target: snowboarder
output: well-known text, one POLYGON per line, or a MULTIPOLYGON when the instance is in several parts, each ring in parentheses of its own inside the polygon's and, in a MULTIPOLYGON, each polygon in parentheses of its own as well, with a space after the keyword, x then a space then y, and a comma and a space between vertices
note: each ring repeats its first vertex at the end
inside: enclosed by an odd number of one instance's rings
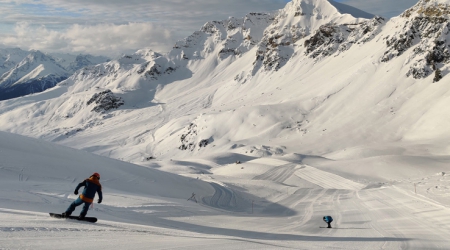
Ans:
POLYGON ((334 220, 333 219, 331 216, 324 216, 323 219, 328 225, 327 229, 328 228, 332 228, 330 223, 334 220))
POLYGON ((101 185, 99 181, 100 177, 99 173, 93 173, 89 178, 78 184, 74 192, 75 195, 78 195, 78 191, 80 187, 84 186, 85 187, 82 193, 67 209, 62 215, 64 217, 70 216, 76 207, 84 203, 83 208, 79 216, 79 219, 84 219, 88 211, 89 207, 93 201, 96 193, 98 193, 99 198, 98 203, 102 203, 102 189, 101 185))

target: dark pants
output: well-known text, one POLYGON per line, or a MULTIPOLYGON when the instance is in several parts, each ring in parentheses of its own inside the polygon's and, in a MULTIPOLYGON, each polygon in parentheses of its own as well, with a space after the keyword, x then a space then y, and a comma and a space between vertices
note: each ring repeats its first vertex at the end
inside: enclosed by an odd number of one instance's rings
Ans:
POLYGON ((331 222, 327 222, 328 226, 328 228, 333 228, 331 226, 331 222))
POLYGON ((77 206, 79 206, 84 203, 83 209, 82 210, 80 214, 80 216, 86 216, 87 213, 90 205, 91 205, 91 203, 83 201, 82 199, 78 198, 68 207, 68 209, 64 212, 68 215, 71 215, 73 211, 74 211, 77 206))

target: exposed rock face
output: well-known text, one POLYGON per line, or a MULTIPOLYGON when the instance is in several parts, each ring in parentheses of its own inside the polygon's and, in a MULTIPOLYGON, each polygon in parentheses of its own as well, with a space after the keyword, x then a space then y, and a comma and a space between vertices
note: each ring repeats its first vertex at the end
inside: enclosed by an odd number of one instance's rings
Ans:
MULTIPOLYGON (((306 39, 302 44, 307 47, 306 54, 313 58, 319 58, 323 56, 328 56, 338 51, 344 51, 350 48, 353 43, 358 43, 370 41, 380 30, 380 26, 385 23, 383 18, 377 17, 370 19, 357 18, 350 15, 343 16, 338 7, 326 0, 295 0, 291 2, 273 18, 272 24, 265 30, 263 38, 259 44, 254 63, 253 75, 262 67, 265 71, 278 70, 284 66, 291 57, 295 55, 295 45, 299 40, 306 39)), ((372 15, 366 13, 365 17, 372 15)))
POLYGON ((450 14, 450 10, 448 7, 448 1, 444 0, 420 0, 416 5, 409 9, 404 12, 401 16, 405 18, 409 18, 418 14, 418 15, 429 16, 445 16, 450 14))
POLYGON ((116 109, 123 105, 124 101, 119 97, 114 96, 114 95, 110 89, 94 94, 91 99, 87 102, 87 105, 94 103, 97 105, 91 110, 99 113, 108 111, 112 109, 116 109))
POLYGON ((306 48, 306 55, 312 58, 318 58, 331 55, 338 51, 339 52, 346 51, 354 44, 363 44, 373 39, 379 32, 381 27, 385 22, 384 18, 380 17, 375 17, 368 21, 356 24, 348 24, 338 25, 331 23, 323 25, 310 38, 305 40, 304 45, 306 48))
POLYGON ((261 40, 262 32, 273 20, 273 15, 269 13, 250 13, 243 18, 238 18, 230 17, 228 20, 207 22, 200 30, 195 32, 190 36, 183 40, 176 43, 174 49, 171 53, 172 57, 181 60, 193 60, 202 59, 214 51, 218 51, 217 56, 221 61, 231 56, 239 56, 254 47, 261 40), (208 38, 212 38, 212 43, 207 42, 208 38))
POLYGON ((191 123, 188 127, 186 133, 182 134, 180 138, 181 144, 179 147, 180 150, 194 150, 196 146, 194 142, 193 142, 195 139, 197 135, 197 125, 193 123, 191 123))
POLYGON ((80 80, 84 80, 102 78, 108 78, 112 81, 116 80, 119 75, 125 72, 130 75, 136 73, 146 80, 157 80, 159 76, 164 74, 168 75, 177 70, 177 67, 175 66, 160 54, 149 50, 149 51, 142 50, 130 55, 123 55, 120 59, 97 65, 84 68, 72 77, 80 80))
POLYGON ((211 141, 213 141, 212 138, 208 139, 201 139, 196 143, 198 135, 198 129, 196 124, 194 123, 190 123, 187 129, 187 132, 183 133, 180 137, 181 144, 178 148, 181 150, 188 150, 193 151, 197 146, 199 151, 202 147, 205 147, 210 144, 211 141))
MULTIPOLYGON (((403 26, 398 30, 394 36, 385 38, 386 40, 387 50, 382 58, 382 62, 386 62, 407 52, 409 52, 408 58, 406 63, 410 65, 407 75, 416 79, 425 78, 444 64, 448 64, 450 60, 449 44, 449 37, 450 21, 449 17, 450 11, 450 6, 442 1, 432 0, 421 0, 418 4, 404 12, 400 17, 406 20, 403 26), (413 47, 415 49, 408 50, 413 47)), ((441 78, 437 77, 436 80, 441 78)))

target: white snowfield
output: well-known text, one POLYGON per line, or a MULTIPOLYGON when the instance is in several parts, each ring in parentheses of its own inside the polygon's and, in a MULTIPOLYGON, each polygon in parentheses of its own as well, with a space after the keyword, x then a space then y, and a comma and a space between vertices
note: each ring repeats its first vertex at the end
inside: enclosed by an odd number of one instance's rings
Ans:
MULTIPOLYGON (((334 164, 344 162, 306 156, 290 155, 280 158, 264 157, 239 164, 218 164, 220 158, 197 161, 210 168, 210 174, 189 174, 185 177, 151 168, 131 164, 64 147, 39 140, 0 132, 0 249, 77 249, 84 247, 99 249, 448 249, 450 225, 446 222, 450 219, 448 184, 450 180, 444 172, 434 173, 432 167, 425 178, 413 178, 414 174, 391 176, 392 181, 384 182, 371 181, 368 186, 353 179, 351 171, 347 174, 330 172, 334 164), (93 223, 50 218, 48 212, 63 212, 76 197, 73 192, 76 185, 95 171, 100 173, 104 198, 102 204, 94 203, 87 216, 96 216, 100 221, 93 223), (333 228, 329 230, 321 218, 326 215, 334 217, 333 228), (188 200, 194 192, 198 203, 188 200)), ((436 160, 448 162, 448 159, 436 156, 424 162, 430 165, 436 160)), ((388 165, 401 161, 380 158, 376 161, 383 161, 388 165)), ((183 163, 187 166, 196 160, 192 159, 183 163)), ((170 162, 161 162, 162 166, 175 164, 170 162)), ((448 171, 449 167, 439 167, 448 171)), ((74 214, 80 212, 79 206, 74 214)), ((365 160, 356 160, 363 164, 365 160)))

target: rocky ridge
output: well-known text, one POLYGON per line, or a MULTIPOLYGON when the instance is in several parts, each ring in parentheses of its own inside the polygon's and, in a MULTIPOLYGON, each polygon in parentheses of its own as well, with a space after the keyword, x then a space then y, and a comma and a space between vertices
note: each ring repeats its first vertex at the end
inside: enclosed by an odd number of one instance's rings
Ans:
POLYGON ((403 22, 395 34, 384 38, 387 46, 387 50, 382 58, 382 62, 387 62, 407 52, 407 61, 404 63, 410 66, 407 75, 417 79, 424 78, 435 72, 435 76, 434 81, 438 81, 442 78, 441 73, 443 68, 447 68, 450 61, 450 51, 449 53, 450 39, 449 33, 450 25, 450 6, 446 1, 432 0, 421 0, 414 6, 403 13, 399 18, 403 22))
MULTIPOLYGON (((307 49, 306 54, 315 59, 320 55, 325 56, 330 55, 339 50, 345 50, 349 48, 352 43, 368 41, 379 32, 379 25, 385 22, 382 18, 376 17, 372 20, 357 16, 356 17, 342 12, 332 2, 325 0, 295 0, 288 3, 286 7, 278 12, 272 23, 265 31, 262 39, 258 46, 252 76, 261 68, 266 71, 277 70, 284 66, 289 59, 295 55, 295 46, 301 45, 296 43, 304 39, 304 45, 307 49)), ((374 16, 364 12, 363 17, 374 16)))

